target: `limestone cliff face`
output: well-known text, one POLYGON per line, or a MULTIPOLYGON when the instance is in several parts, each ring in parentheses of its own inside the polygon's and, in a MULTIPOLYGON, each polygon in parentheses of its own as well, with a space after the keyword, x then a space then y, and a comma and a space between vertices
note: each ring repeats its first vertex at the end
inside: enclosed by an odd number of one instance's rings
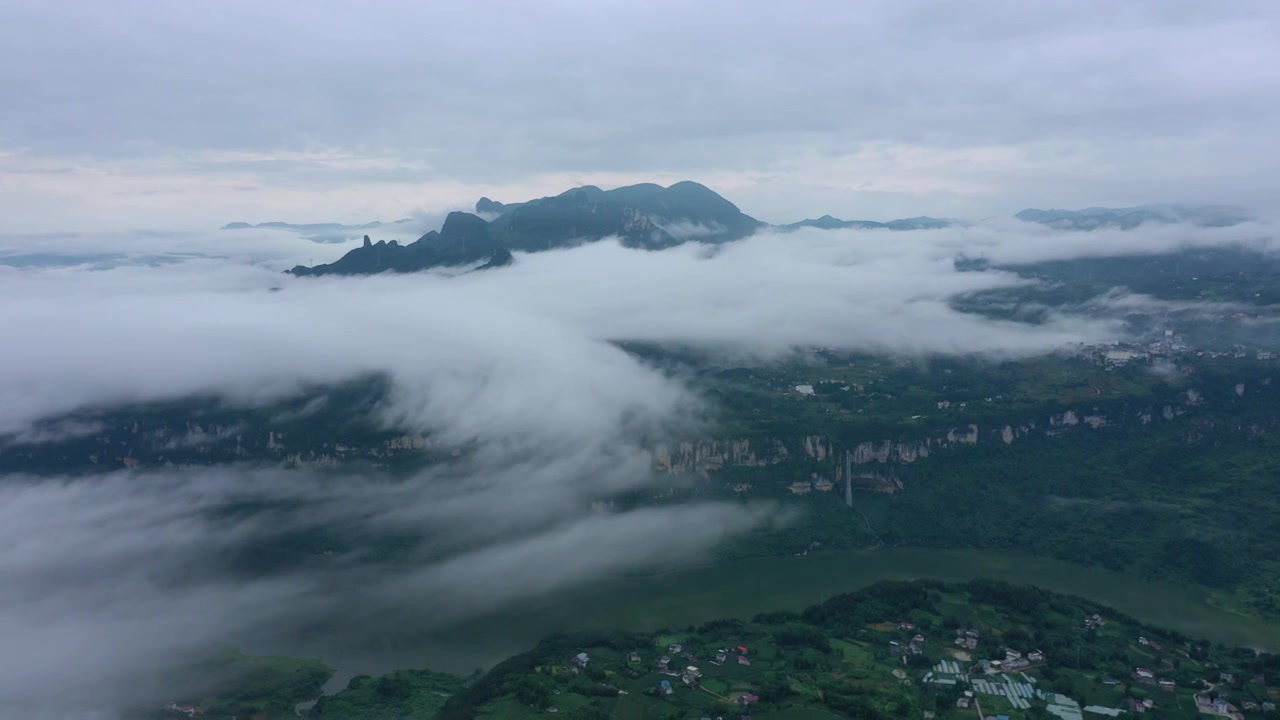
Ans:
POLYGON ((837 481, 852 478, 856 487, 860 484, 891 492, 902 485, 889 468, 908 465, 949 449, 986 443, 1007 446, 1034 433, 1052 436, 1067 432, 1098 431, 1108 427, 1136 423, 1148 425, 1161 419, 1170 421, 1183 415, 1202 400, 1200 394, 1193 390, 1185 393, 1187 406, 1167 405, 1107 414, 1095 408, 1084 410, 1069 409, 1035 420, 986 428, 971 424, 955 427, 942 434, 912 439, 870 439, 844 445, 822 435, 811 435, 794 438, 726 438, 691 441, 659 446, 653 450, 653 467, 657 472, 707 476, 724 467, 761 467, 797 460, 816 461, 827 466, 822 476, 837 481))
POLYGON ((789 459, 790 453, 781 441, 754 441, 749 438, 713 440, 659 445, 652 450, 653 466, 657 471, 678 474, 699 474, 705 477, 711 472, 727 466, 744 467, 765 466, 779 463, 789 459))
MULTIPOLYGON (((1197 442, 1197 434, 1213 429, 1202 416, 1224 396, 1230 400, 1266 391, 1270 377, 1248 385, 1236 378, 1218 394, 1190 388, 1149 407, 1135 407, 1121 403, 1065 409, 1036 417, 984 426, 965 424, 912 437, 835 437, 821 434, 769 437, 692 438, 650 448, 652 466, 656 472, 708 476, 727 467, 763 467, 794 462, 813 483, 866 480, 868 485, 886 489, 901 483, 893 470, 957 448, 976 445, 1009 446, 1028 436, 1103 431, 1111 427, 1193 421, 1187 432, 1187 442, 1197 442)), ((302 466, 331 466, 350 461, 381 463, 426 461, 438 453, 455 455, 463 450, 439 447, 430 436, 376 428, 354 436, 288 421, 256 422, 223 412, 219 417, 176 421, 162 413, 118 423, 103 422, 99 431, 62 442, 0 448, 0 470, 25 471, 42 463, 59 470, 78 463, 86 467, 131 467, 204 465, 252 458, 302 466)), ((1280 412, 1273 421, 1238 427, 1224 425, 1217 430, 1263 434, 1280 426, 1280 412)))

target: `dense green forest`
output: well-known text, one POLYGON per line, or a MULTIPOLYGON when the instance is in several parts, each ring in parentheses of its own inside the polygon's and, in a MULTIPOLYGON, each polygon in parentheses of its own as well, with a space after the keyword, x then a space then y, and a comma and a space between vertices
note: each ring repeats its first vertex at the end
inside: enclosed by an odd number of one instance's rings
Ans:
MULTIPOLYGON (((911 360, 820 351, 779 363, 742 367, 653 348, 629 347, 631 351, 687 380, 713 410, 705 440, 749 440, 759 448, 783 447, 788 455, 751 466, 726 465, 687 476, 657 476, 660 498, 649 487, 611 498, 617 509, 657 503, 678 504, 696 500, 775 501, 802 513, 798 521, 729 539, 713 552, 723 559, 875 545, 1016 549, 1148 577, 1194 582, 1214 589, 1219 603, 1251 614, 1280 615, 1280 506, 1272 485, 1280 475, 1280 383, 1271 383, 1280 368, 1275 360, 1190 354, 1116 365, 1072 354, 999 361, 954 357, 911 360), (948 443, 911 462, 874 462, 851 469, 861 474, 849 508, 840 479, 846 454, 861 443, 927 443, 976 426, 976 443, 948 443), (788 485, 818 477, 836 481, 827 493, 793 494, 788 485), (1053 425, 1066 413, 1106 419, 1104 425, 1053 425), (803 441, 818 437, 830 451, 822 460, 805 452, 803 441), (1005 426, 1017 436, 1010 442, 1000 437, 1005 426)), ((55 465, 65 453, 99 456, 107 451, 154 460, 183 453, 213 462, 269 451, 279 457, 343 451, 353 460, 404 476, 444 461, 428 446, 386 450, 394 436, 371 418, 388 387, 383 379, 368 379, 307 394, 243 416, 209 399, 196 411, 175 405, 130 410, 109 433, 23 449, 55 465), (173 436, 190 431, 186 417, 196 417, 210 441, 171 449, 173 436), (208 430, 214 425, 237 428, 219 437, 208 430)), ((254 571, 330 552, 361 551, 375 560, 394 562, 425 538, 333 527, 276 538, 228 561, 254 571)), ((0 451, 0 461, 32 460, 0 451)))
POLYGON ((398 720, 402 718, 433 718, 452 695, 463 688, 464 680, 456 676, 425 670, 402 670, 378 677, 360 676, 351 679, 344 690, 334 695, 322 697, 310 711, 310 717, 335 719, 358 718, 362 720, 398 720))
POLYGON ((726 415, 720 431, 731 437, 784 445, 787 456, 763 465, 718 467, 691 481, 675 480, 663 503, 718 498, 747 503, 770 497, 804 512, 801 521, 733 540, 720 549, 722 557, 791 553, 817 548, 887 545, 1017 549, 1149 577, 1193 582, 1216 589, 1220 602, 1248 612, 1280 614, 1280 497, 1274 490, 1280 474, 1280 387, 1271 383, 1277 364, 1252 358, 1189 356, 1161 375, 1147 362, 1108 367, 1079 357, 1048 357, 999 363, 945 359, 899 363, 881 358, 825 356, 783 367, 705 370, 706 386, 726 415), (860 478, 848 508, 842 482, 825 493, 794 494, 787 486, 816 477, 837 479, 844 470, 841 454, 861 442, 922 442, 971 425, 979 428, 975 444, 953 443, 909 462, 874 463, 851 468, 860 478), (805 453, 799 441, 811 433, 830 443, 831 453, 821 461, 805 453), (813 387, 813 395, 800 396, 793 389, 799 382, 813 387), (1052 424, 1070 410, 1077 416, 1074 424, 1052 424), (1100 418, 1096 428, 1078 418, 1100 418), (1006 425, 1017 437, 1000 437, 1006 425))

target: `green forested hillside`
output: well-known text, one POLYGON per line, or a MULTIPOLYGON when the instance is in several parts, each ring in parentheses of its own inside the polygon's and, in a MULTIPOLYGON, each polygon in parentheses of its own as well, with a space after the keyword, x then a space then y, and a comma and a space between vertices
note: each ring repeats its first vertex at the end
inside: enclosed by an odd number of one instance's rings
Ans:
POLYGON ((565 717, 578 719, 723 717, 786 718, 916 718, 926 711, 936 717, 974 717, 976 712, 1046 719, 1050 702, 1058 708, 1104 707, 1129 713, 1148 700, 1150 717, 1189 718, 1198 716, 1196 696, 1219 698, 1248 715, 1260 714, 1280 679, 1280 664, 1275 657, 1214 646, 1149 626, 1091 603, 1027 587, 976 581, 952 586, 929 582, 883 583, 852 594, 839 596, 801 612, 763 614, 749 621, 727 620, 656 632, 556 636, 500 664, 447 702, 440 719, 565 717), (994 692, 1011 683, 1028 688, 1024 703, 994 692))

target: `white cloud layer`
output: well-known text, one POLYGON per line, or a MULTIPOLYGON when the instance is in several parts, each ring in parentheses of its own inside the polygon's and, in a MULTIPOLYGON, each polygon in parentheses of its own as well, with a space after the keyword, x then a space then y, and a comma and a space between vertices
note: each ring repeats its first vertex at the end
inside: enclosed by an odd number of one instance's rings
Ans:
POLYGON ((0 325, 7 341, 0 357, 0 433, 33 433, 32 423, 86 406, 214 393, 248 404, 370 372, 387 373, 393 383, 386 421, 474 451, 408 479, 230 467, 170 474, 116 473, 85 480, 0 477, 0 697, 29 711, 121 703, 150 696, 153 671, 214 643, 264 637, 361 607, 362 617, 446 621, 488 612, 622 569, 639 568, 780 518, 774 508, 707 504, 596 515, 587 511, 591 502, 651 481, 643 443, 672 433, 695 434, 705 409, 683 382, 619 350, 614 341, 649 341, 768 358, 808 345, 893 353, 980 353, 1007 356, 1049 351, 1067 342, 1111 338, 1117 329, 1108 323, 1053 314, 1041 325, 1000 322, 954 311, 948 302, 958 294, 1024 282, 1004 272, 956 272, 958 254, 1007 263, 1241 243, 1272 252, 1269 227, 1146 226, 1129 232, 1066 233, 1012 221, 935 231, 811 231, 761 235, 719 247, 690 244, 660 252, 630 251, 611 241, 519 257, 509 268, 477 274, 297 279, 278 272, 318 247, 287 232, 219 232, 210 237, 149 235, 6 237, 4 253, 74 256, 93 250, 118 254, 113 263, 0 269, 0 325), (351 533, 429 531, 407 564, 384 568, 342 555, 295 570, 247 580, 219 569, 243 549, 269 545, 278 533, 319 528, 351 533), (270 503, 271 510, 249 515, 214 512, 229 502, 270 503), (192 255, 148 264, 168 247, 192 255))
MULTIPOLYGON (((284 233, 220 232, 205 247, 228 248, 230 257, 205 257, 153 267, 127 264, 99 271, 78 267, 5 270, 0 292, 0 323, 14 340, 0 359, 0 431, 15 432, 37 418, 95 404, 166 399, 201 392, 225 393, 243 401, 277 397, 307 383, 330 382, 373 371, 387 371, 398 385, 392 413, 406 429, 442 431, 463 442, 493 428, 541 437, 545 432, 591 435, 601 415, 666 419, 682 406, 679 385, 616 349, 609 341, 637 340, 705 346, 773 356, 801 345, 906 353, 943 352, 1033 353, 1106 334, 1106 326, 1065 317, 1040 326, 998 322, 952 310, 947 302, 957 294, 1020 283, 1018 277, 996 272, 957 272, 952 265, 958 253, 1011 261, 1249 239, 1261 232, 1255 227, 1218 229, 1152 228, 1130 233, 1067 235, 1016 222, 1012 227, 976 227, 912 233, 819 231, 761 235, 717 249, 691 243, 665 252, 639 252, 606 241, 564 251, 521 256, 511 269, 449 278, 433 274, 300 280, 245 260, 267 259, 279 268, 307 242, 284 233)), ((137 241, 145 254, 154 241, 137 241)))

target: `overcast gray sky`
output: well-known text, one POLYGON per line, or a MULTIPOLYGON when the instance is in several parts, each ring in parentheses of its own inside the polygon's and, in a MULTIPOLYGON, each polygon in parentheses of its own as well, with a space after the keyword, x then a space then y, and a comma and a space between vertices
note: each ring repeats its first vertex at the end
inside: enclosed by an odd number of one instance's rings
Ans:
POLYGON ((1268 2, 918 2, 612 2, 248 2, 188 3, 0 0, 0 208, 11 231, 206 226, 232 220, 350 221, 404 217, 416 210, 468 206, 481 194, 514 201, 588 182, 608 186, 640 181, 701 180, 761 219, 778 222, 829 213, 877 219, 914 214, 981 216, 1035 207, 1191 201, 1232 202, 1268 211, 1280 184, 1270 165, 1280 150, 1280 5, 1268 2))

